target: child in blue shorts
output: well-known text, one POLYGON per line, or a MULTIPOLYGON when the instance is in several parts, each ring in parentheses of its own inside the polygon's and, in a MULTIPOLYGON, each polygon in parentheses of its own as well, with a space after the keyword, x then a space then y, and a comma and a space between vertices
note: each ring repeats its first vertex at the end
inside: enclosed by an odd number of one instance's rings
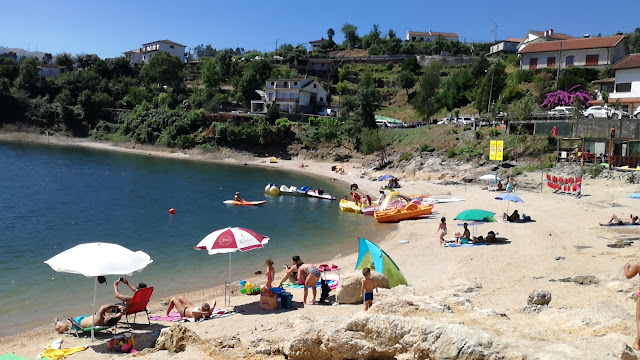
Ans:
POLYGON ((366 311, 372 306, 373 294, 374 289, 378 292, 378 288, 376 282, 370 277, 371 271, 369 268, 363 268, 362 272, 365 278, 362 281, 362 285, 361 289, 364 306, 364 310, 366 311))

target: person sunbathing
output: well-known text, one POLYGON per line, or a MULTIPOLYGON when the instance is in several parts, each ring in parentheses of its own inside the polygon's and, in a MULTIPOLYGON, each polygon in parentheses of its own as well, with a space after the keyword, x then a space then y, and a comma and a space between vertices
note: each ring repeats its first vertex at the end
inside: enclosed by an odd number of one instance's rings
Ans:
POLYGON ((185 317, 197 319, 204 317, 207 317, 211 315, 216 305, 215 300, 212 308, 208 303, 203 303, 201 306, 195 307, 192 303, 182 296, 177 297, 179 298, 172 297, 169 303, 169 306, 165 314, 169 317, 169 313, 174 309, 181 315, 185 317))
POLYGON ((114 289, 115 297, 122 302, 127 305, 132 301, 133 295, 125 295, 120 293, 118 287, 118 286, 121 282, 125 284, 135 293, 138 289, 145 288, 148 286, 145 283, 141 282, 139 283, 138 287, 135 287, 130 284, 129 283, 127 279, 123 277, 121 277, 121 278, 115 281, 114 284, 114 289))
POLYGON ((503 220, 505 221, 512 222, 516 222, 520 221, 520 216, 517 210, 513 210, 515 211, 510 215, 505 214, 507 213, 503 213, 503 220))
POLYGON ((72 328, 75 330, 81 330, 85 328, 89 328, 99 326, 113 326, 117 324, 121 318, 125 309, 123 306, 115 305, 103 305, 95 315, 85 315, 74 318, 73 324, 70 317, 69 320, 59 321, 56 318, 54 322, 54 327, 57 332, 61 334, 66 332, 72 328))
POLYGON ((472 240, 469 229, 468 230, 468 225, 469 224, 465 223, 463 225, 464 229, 463 233, 457 232, 455 235, 457 243, 467 243, 471 240, 472 240))
POLYGON ((630 214, 630 219, 628 223, 622 220, 614 214, 613 214, 611 218, 607 224, 610 224, 614 223, 618 225, 634 225, 638 224, 638 216, 634 216, 633 214, 630 214))

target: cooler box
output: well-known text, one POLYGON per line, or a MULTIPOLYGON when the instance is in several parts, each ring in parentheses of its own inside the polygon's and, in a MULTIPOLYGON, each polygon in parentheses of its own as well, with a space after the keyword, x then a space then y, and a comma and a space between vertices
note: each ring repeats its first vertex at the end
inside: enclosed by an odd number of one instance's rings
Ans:
POLYGON ((280 296, 281 301, 281 305, 283 309, 290 309, 292 305, 292 299, 293 295, 290 293, 285 291, 285 292, 280 293, 279 298, 280 296))

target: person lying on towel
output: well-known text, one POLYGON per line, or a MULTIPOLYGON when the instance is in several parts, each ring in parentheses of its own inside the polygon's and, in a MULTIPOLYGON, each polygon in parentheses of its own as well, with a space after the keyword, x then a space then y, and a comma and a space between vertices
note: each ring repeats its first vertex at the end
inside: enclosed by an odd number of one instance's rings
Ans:
POLYGON ((633 214, 630 214, 630 218, 629 222, 626 222, 622 220, 614 214, 613 214, 611 218, 607 224, 627 225, 634 225, 638 224, 638 216, 634 216, 633 214))
POLYGON ((93 326, 113 326, 117 324, 121 318, 125 309, 123 306, 115 305, 103 305, 95 315, 85 315, 74 318, 75 325, 71 320, 58 321, 56 318, 54 325, 56 331, 61 334, 67 332, 71 327, 75 330, 81 330, 85 328, 90 328, 93 326))

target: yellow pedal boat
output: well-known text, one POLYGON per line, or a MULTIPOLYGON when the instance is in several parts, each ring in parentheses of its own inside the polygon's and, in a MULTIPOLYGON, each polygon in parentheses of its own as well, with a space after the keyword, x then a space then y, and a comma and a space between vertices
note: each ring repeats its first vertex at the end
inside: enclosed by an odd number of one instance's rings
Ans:
POLYGON ((361 207, 354 202, 343 199, 342 199, 339 204, 340 209, 341 211, 354 212, 360 213, 361 211, 361 207))
POLYGON ((432 213, 433 205, 418 205, 414 203, 410 203, 405 206, 401 208, 397 207, 387 210, 381 210, 373 213, 376 220, 380 223, 387 222, 397 222, 403 220, 417 218, 421 216, 428 215, 432 213))

